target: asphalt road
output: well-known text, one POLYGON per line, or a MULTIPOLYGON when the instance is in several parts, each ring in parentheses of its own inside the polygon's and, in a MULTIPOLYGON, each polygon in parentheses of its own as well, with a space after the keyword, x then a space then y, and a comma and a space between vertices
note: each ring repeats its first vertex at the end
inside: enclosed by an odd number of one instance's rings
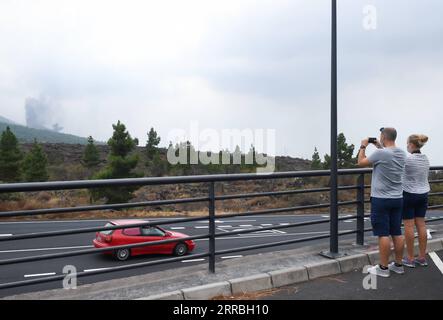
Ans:
MULTIPOLYGON (((142 256, 134 257, 124 262, 117 261, 111 257, 100 254, 89 254, 79 256, 0 266, 0 284, 63 274, 63 268, 67 265, 74 265, 78 272, 121 266, 170 258, 170 256, 142 256)), ((92 243, 95 233, 71 235, 11 241, 0 241, 0 260, 53 253, 68 252, 74 250, 93 248, 92 243)), ((229 249, 242 246, 247 246, 327 234, 329 230, 329 223, 317 225, 256 232, 247 234, 218 237, 216 241, 216 250, 229 249)), ((216 232, 220 233, 251 228, 267 227, 312 220, 327 219, 325 215, 266 215, 264 216, 254 216, 217 219, 216 224, 216 232)), ((0 222, 0 237, 9 235, 28 233, 100 226, 106 225, 107 220, 75 220, 71 221, 40 221, 18 222, 0 222)), ((195 264, 208 263, 208 259, 201 258, 177 262, 83 277, 78 279, 78 285, 158 271, 168 268, 178 268, 195 264)), ((203 221, 173 224, 174 218, 170 218, 172 224, 161 226, 168 230, 181 232, 191 236, 208 233, 208 221, 203 221)), ((290 249, 327 241, 327 239, 276 247, 239 252, 227 255, 217 256, 217 260, 232 259, 262 252, 290 249)), ((0 297, 27 292, 59 288, 63 287, 61 281, 47 283, 7 289, 0 289, 0 297)), ((339 231, 355 230, 356 226, 355 219, 340 221, 339 231)), ((192 254, 204 253, 208 251, 208 239, 197 240, 197 246, 192 254)), ((429 217, 443 217, 443 212, 429 212, 429 217)), ((366 219, 366 227, 370 226, 368 219, 366 219)), ((353 239, 355 235, 343 237, 353 239)), ((165 219, 148 219, 152 221, 165 219)))

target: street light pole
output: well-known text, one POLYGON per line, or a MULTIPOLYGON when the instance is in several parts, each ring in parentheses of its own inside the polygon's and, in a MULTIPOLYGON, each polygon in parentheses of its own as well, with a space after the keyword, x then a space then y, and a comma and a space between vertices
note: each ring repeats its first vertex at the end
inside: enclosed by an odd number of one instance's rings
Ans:
POLYGON ((330 251, 321 254, 330 258, 334 258, 340 255, 338 251, 338 184, 337 151, 337 72, 337 0, 332 0, 331 31, 331 99, 330 140, 331 155, 330 194, 330 251))
POLYGON ((338 253, 338 210, 337 203, 338 199, 337 166, 337 10, 336 6, 337 6, 336 0, 332 0, 332 16, 331 33, 332 33, 331 40, 331 126, 331 140, 330 144, 331 148, 331 179, 330 202, 330 231, 331 235, 330 242, 330 248, 331 254, 338 253))

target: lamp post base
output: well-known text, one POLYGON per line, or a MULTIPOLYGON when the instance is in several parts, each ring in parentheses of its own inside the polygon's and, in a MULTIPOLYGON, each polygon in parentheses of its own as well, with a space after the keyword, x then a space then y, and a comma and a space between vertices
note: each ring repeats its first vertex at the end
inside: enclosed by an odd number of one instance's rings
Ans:
POLYGON ((339 252, 322 251, 322 252, 318 253, 322 256, 326 258, 333 259, 335 259, 347 256, 349 254, 345 253, 339 252))

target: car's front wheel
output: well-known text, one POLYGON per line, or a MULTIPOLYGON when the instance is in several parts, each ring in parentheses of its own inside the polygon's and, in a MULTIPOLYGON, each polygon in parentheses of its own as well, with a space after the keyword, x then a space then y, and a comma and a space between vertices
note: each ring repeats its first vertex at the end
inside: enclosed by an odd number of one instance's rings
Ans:
POLYGON ((116 258, 120 261, 124 261, 128 259, 130 256, 130 250, 128 249, 118 249, 115 253, 116 258))
POLYGON ((187 245, 184 243, 178 243, 174 249, 174 255, 177 256, 182 256, 186 255, 186 254, 188 250, 187 245))

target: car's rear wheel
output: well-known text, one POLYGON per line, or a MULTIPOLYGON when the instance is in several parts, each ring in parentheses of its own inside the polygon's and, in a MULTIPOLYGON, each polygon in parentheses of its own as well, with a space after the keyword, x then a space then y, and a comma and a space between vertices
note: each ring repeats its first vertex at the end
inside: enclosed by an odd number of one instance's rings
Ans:
POLYGON ((184 243, 178 243, 174 249, 174 255, 177 256, 185 256, 188 251, 187 245, 184 243))
POLYGON ((124 261, 128 259, 130 256, 130 250, 128 249, 118 249, 115 253, 116 258, 120 261, 124 261))

